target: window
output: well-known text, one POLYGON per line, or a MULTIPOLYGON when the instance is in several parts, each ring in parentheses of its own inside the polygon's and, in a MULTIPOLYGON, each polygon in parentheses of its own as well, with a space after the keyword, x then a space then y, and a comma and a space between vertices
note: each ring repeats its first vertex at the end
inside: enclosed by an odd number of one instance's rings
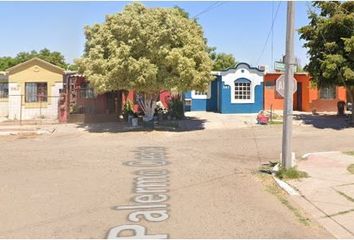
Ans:
POLYGON ((0 98, 8 98, 8 83, 0 83, 0 98))
POLYGON ((92 99, 96 97, 95 92, 94 92, 93 88, 90 87, 89 84, 86 83, 82 83, 80 86, 80 98, 92 99))
POLYGON ((38 83, 25 83, 25 101, 28 102, 47 102, 47 83, 40 83, 36 82, 38 83))
POLYGON ((251 99, 251 83, 249 80, 245 79, 239 79, 235 81, 235 99, 238 100, 247 100, 251 99))
POLYGON ((320 89, 320 99, 335 99, 336 97, 336 87, 334 86, 330 87, 324 87, 320 89))

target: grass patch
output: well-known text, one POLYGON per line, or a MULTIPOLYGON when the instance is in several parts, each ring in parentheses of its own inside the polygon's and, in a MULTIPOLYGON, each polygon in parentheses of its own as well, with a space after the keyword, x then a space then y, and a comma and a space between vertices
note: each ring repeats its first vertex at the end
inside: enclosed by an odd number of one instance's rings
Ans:
POLYGON ((343 152, 348 155, 354 156, 354 151, 351 151, 347 152, 343 152))
POLYGON ((311 220, 305 216, 305 214, 299 209, 295 207, 291 204, 287 198, 287 196, 282 189, 279 188, 274 181, 270 174, 259 173, 261 174, 257 174, 263 183, 265 187, 266 191, 272 194, 277 197, 278 200, 284 205, 293 213, 300 223, 301 223, 306 226, 310 226, 311 220))
POLYGON ((354 174, 354 164, 352 164, 348 166, 347 170, 352 174, 354 174))
POLYGON ((306 172, 298 170, 297 169, 296 167, 293 167, 288 169, 282 168, 281 167, 277 173, 276 171, 276 177, 280 178, 281 179, 295 179, 304 178, 308 177, 308 174, 306 172))

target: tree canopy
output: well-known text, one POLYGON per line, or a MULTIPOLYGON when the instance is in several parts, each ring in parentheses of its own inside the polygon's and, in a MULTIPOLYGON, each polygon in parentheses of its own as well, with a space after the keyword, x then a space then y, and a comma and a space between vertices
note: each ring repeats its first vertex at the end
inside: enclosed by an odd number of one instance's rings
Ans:
POLYGON ((215 47, 209 47, 208 49, 209 55, 213 62, 213 70, 216 71, 224 70, 228 68, 234 67, 237 63, 233 55, 231 54, 221 53, 217 53, 215 47))
POLYGON ((86 43, 83 57, 77 61, 79 71, 85 74, 97 92, 125 89, 133 89, 147 93, 155 93, 162 89, 175 89, 182 91, 193 89, 204 89, 211 80, 212 62, 207 51, 207 46, 203 36, 203 31, 201 27, 196 21, 189 18, 185 11, 178 8, 147 8, 140 3, 133 3, 126 6, 123 11, 106 17, 105 23, 85 27, 86 43))
MULTIPOLYGON (((65 69, 69 66, 65 61, 65 59, 63 55, 59 52, 54 51, 50 51, 49 49, 44 48, 38 52, 34 50, 30 52, 22 52, 18 53, 15 57, 0 57, 0 71, 3 71, 11 67, 29 60, 32 58, 37 57, 65 69)), ((74 65, 70 65, 70 70, 71 69, 74 70, 74 65)))
POLYGON ((333 1, 325 1, 323 2, 316 2, 312 3, 313 9, 308 12, 309 24, 299 29, 300 37, 306 41, 304 45, 308 50, 308 55, 311 57, 309 62, 304 68, 309 72, 318 86, 340 85, 348 87, 354 85, 354 1, 348 1, 341 2, 333 1))

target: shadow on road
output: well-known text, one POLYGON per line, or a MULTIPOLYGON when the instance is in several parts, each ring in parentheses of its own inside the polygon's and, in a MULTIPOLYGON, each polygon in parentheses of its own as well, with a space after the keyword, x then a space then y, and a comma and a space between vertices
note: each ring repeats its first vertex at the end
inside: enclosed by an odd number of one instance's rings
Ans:
POLYGON ((127 122, 123 121, 112 122, 92 123, 78 123, 77 127, 89 132, 96 133, 102 133, 106 132, 113 133, 137 131, 137 132, 156 131, 182 132, 189 131, 193 131, 202 130, 206 127, 204 127, 205 120, 192 117, 188 117, 183 120, 171 120, 161 121, 157 124, 139 122, 139 127, 131 127, 127 122))
POLYGON ((342 116, 327 114, 312 115, 306 114, 294 114, 294 118, 298 120, 302 120, 304 124, 314 126, 315 128, 324 129, 328 129, 326 128, 337 130, 341 130, 346 128, 350 128, 354 127, 354 126, 349 123, 349 117, 346 115, 342 116))

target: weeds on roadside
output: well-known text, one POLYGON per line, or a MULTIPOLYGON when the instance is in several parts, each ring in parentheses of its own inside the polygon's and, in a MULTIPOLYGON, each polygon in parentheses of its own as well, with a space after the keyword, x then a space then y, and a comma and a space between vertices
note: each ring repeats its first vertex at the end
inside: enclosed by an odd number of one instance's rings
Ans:
MULTIPOLYGON (((310 226, 311 224, 311 220, 307 217, 305 213, 291 204, 291 203, 287 198, 287 196, 282 189, 278 187, 271 176, 265 172, 261 170, 261 173, 257 175, 262 182, 265 187, 265 190, 270 193, 274 195, 278 200, 292 212, 298 220, 299 222, 306 226, 310 226)), ((272 165, 272 163, 269 164, 272 165)))
POLYGON ((354 151, 347 151, 349 152, 344 152, 345 154, 354 156, 354 151))
POLYGON ((280 178, 281 179, 296 179, 309 177, 307 173, 303 171, 297 170, 297 168, 296 167, 292 167, 288 169, 282 168, 280 168, 279 171, 276 172, 276 177, 280 178))
POLYGON ((354 174, 354 164, 352 164, 348 166, 347 170, 352 174, 354 174))

